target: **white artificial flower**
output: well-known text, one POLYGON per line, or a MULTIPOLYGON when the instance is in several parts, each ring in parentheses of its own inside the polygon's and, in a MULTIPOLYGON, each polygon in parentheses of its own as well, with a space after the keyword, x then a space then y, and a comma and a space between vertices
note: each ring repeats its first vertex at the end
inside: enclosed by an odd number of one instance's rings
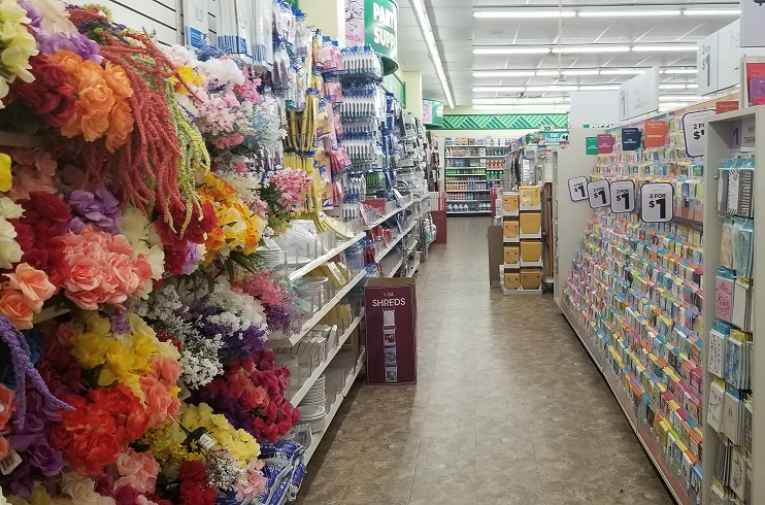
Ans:
POLYGON ((0 217, 7 219, 17 219, 23 216, 24 210, 21 206, 17 204, 7 197, 0 197, 0 217))
POLYGON ((199 72, 203 75, 210 88, 221 86, 231 87, 244 84, 245 77, 242 71, 232 59, 211 59, 204 62, 200 62, 198 68, 199 72))
POLYGON ((164 272, 164 262, 165 258, 164 251, 160 238, 154 227, 143 212, 133 207, 128 207, 120 217, 120 229, 123 235, 125 235, 137 255, 143 255, 148 261, 152 271, 152 278, 155 280, 160 280, 164 272))

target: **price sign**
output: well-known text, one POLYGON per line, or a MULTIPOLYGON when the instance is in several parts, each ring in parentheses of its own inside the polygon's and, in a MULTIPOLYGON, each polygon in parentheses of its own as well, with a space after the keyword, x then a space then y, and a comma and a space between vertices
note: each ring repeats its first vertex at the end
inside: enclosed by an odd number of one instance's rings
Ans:
POLYGON ((611 196, 608 181, 604 180, 590 182, 587 187, 590 207, 594 209, 599 208, 606 207, 611 204, 611 196))
POLYGON ((588 198, 587 189, 587 177, 575 177, 568 180, 570 196, 572 202, 577 202, 589 199, 588 198))
POLYGON ((673 218, 673 185, 666 183, 650 183, 642 186, 641 191, 641 218, 644 222, 653 223, 670 222, 673 218))
POLYGON ((611 191, 611 210, 615 213, 628 213, 633 212, 636 206, 636 196, 635 185, 633 181, 624 180, 626 181, 616 181, 612 183, 610 187, 611 191))
POLYGON ((705 148, 706 142, 705 138, 706 132, 706 121, 710 118, 714 116, 715 111, 711 109, 696 111, 687 113, 683 116, 682 121, 687 157, 701 157, 705 155, 705 148))

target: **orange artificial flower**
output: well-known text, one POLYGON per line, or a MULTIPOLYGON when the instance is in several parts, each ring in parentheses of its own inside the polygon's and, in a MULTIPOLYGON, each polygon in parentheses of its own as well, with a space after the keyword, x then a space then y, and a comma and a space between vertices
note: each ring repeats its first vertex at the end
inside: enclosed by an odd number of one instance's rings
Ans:
POLYGON ((83 63, 83 59, 76 53, 66 50, 61 50, 47 56, 61 67, 69 74, 72 75, 76 74, 77 70, 83 63))
POLYGON ((128 98, 133 96, 133 90, 128 76, 125 70, 122 66, 107 62, 103 75, 104 79, 118 98, 128 98))
POLYGON ((15 269, 15 273, 9 274, 5 274, 9 281, 9 287, 19 291, 28 299, 36 312, 40 311, 45 301, 52 297, 56 291, 56 287, 50 282, 46 273, 33 267, 26 263, 19 263, 15 269))
POLYGON ((31 329, 33 326, 33 319, 35 311, 33 303, 22 293, 18 290, 5 288, 0 294, 0 313, 9 319, 14 326, 20 330, 31 329))
POLYGON ((81 113, 81 128, 86 141, 91 142, 100 138, 109 130, 109 119, 111 111, 115 103, 114 94, 109 86, 102 79, 102 81, 85 89, 81 90, 78 105, 79 112, 81 113))
POLYGON ((130 104, 124 100, 119 100, 112 109, 110 116, 110 125, 107 133, 106 144, 107 149, 112 153, 127 143, 128 139, 134 128, 135 121, 130 104))

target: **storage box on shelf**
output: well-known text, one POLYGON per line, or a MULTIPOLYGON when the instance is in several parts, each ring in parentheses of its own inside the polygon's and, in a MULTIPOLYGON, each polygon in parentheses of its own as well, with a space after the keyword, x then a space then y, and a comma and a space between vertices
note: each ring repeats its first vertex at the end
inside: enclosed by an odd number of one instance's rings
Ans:
POLYGON ((542 258, 543 250, 541 239, 541 198, 534 195, 540 195, 538 187, 528 187, 522 186, 519 191, 511 192, 503 192, 501 200, 501 207, 498 212, 502 221, 504 241, 504 264, 500 267, 503 292, 507 294, 516 293, 541 293, 541 282, 543 262, 542 258))
POLYGON ((761 344, 763 322, 754 315, 765 313, 765 298, 761 293, 765 280, 763 261, 765 255, 765 206, 758 202, 760 195, 765 199, 765 179, 761 178, 765 156, 765 106, 721 114, 708 121, 707 130, 704 218, 704 292, 716 294, 704 308, 703 315, 707 335, 706 350, 704 449, 704 505, 721 505, 731 503, 754 505, 765 503, 765 428, 761 413, 765 400, 765 346, 761 344))

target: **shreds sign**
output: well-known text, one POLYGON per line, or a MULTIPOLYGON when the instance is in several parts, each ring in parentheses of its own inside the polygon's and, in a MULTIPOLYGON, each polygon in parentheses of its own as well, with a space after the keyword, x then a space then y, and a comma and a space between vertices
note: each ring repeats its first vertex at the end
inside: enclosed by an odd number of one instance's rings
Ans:
POLYGON ((398 41, 398 6, 394 0, 365 0, 365 43, 382 57, 386 75, 398 69, 397 57, 398 41))

